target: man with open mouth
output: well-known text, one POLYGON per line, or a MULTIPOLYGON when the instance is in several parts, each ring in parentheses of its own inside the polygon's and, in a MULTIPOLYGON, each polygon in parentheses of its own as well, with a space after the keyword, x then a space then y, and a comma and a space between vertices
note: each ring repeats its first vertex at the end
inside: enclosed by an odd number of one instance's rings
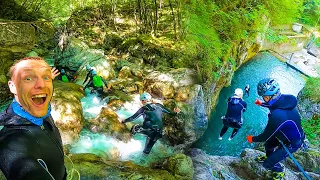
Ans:
POLYGON ((8 180, 29 179, 37 179, 42 180, 53 179, 57 180, 66 179, 66 169, 64 165, 64 156, 61 137, 59 132, 50 114, 51 109, 50 102, 53 92, 53 87, 51 69, 49 65, 40 57, 28 57, 15 62, 9 70, 10 79, 8 82, 9 88, 14 97, 13 101, 4 112, 0 113, 0 126, 5 126, 0 132, 0 169, 8 180))

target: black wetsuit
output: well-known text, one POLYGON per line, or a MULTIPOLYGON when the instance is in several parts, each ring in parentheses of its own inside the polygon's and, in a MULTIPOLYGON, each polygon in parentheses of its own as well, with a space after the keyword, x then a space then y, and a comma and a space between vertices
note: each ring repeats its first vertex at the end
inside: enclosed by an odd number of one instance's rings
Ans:
POLYGON ((221 137, 225 134, 229 127, 234 128, 234 129, 230 138, 233 138, 237 133, 241 127, 243 122, 242 117, 243 112, 245 112, 247 107, 247 103, 240 98, 235 96, 228 98, 228 106, 226 115, 223 118, 223 123, 224 125, 220 133, 220 137, 221 137))
POLYGON ((13 113, 11 105, 0 115, 0 126, 5 126, 0 132, 0 168, 1 170, 8 180, 53 180, 51 179, 59 180, 66 179, 66 170, 64 164, 64 156, 61 137, 59 132, 53 121, 52 117, 50 116, 44 120, 42 126, 38 126, 33 124, 29 121, 13 113), (47 170, 44 168, 47 167, 47 170))
POLYGON ((268 169, 279 172, 284 170, 278 163, 285 158, 289 155, 287 153, 281 145, 278 140, 279 139, 284 142, 288 149, 292 153, 299 149, 305 137, 303 130, 301 126, 301 119, 299 114, 296 109, 297 101, 296 97, 292 95, 280 95, 282 96, 271 105, 264 103, 263 105, 269 108, 270 112, 268 116, 268 122, 264 132, 259 135, 252 138, 253 142, 265 142, 266 154, 268 158, 264 161, 263 166, 268 169))
POLYGON ((157 103, 153 104, 149 103, 140 108, 135 114, 128 118, 124 120, 124 123, 133 121, 142 115, 144 119, 143 125, 142 126, 143 130, 144 131, 140 132, 148 136, 147 137, 145 147, 143 152, 146 154, 149 154, 153 146, 158 139, 162 137, 163 125, 162 119, 162 115, 163 113, 167 113, 171 115, 177 115, 177 113, 171 111, 161 104, 157 103))

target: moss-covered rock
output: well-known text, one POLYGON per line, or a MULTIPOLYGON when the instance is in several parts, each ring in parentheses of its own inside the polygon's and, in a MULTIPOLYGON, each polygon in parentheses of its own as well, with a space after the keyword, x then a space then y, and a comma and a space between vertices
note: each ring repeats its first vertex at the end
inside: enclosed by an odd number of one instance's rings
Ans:
POLYGON ((163 165, 163 168, 167 170, 178 179, 185 179, 183 180, 193 179, 194 170, 191 158, 183 154, 176 154, 166 159, 166 160, 163 165))
POLYGON ((107 135, 123 141, 127 141, 131 138, 130 133, 123 124, 120 123, 120 120, 117 114, 110 108, 103 107, 101 110, 99 115, 94 119, 92 119, 88 121, 88 125, 92 132, 96 132, 103 133, 107 135))
MULTIPOLYGON (((136 180, 140 179, 151 180, 162 180, 164 179, 169 180, 173 180, 178 179, 165 170, 156 169, 152 169, 148 167, 143 167, 135 164, 131 162, 123 162, 109 161, 92 154, 74 154, 69 156, 73 162, 74 168, 78 170, 81 175, 81 179, 103 179, 136 180)), ((69 170, 72 169, 72 166, 69 159, 65 159, 65 161, 69 170)))
POLYGON ((298 102, 299 102, 297 106, 300 113, 303 119, 316 119, 320 118, 320 92, 319 88, 320 84, 320 78, 309 78, 306 83, 305 87, 300 91, 297 98, 298 98, 298 102))
MULTIPOLYGON (((199 149, 193 149, 188 153, 192 159, 195 170, 194 180, 207 179, 257 179, 266 180, 271 178, 271 172, 263 167, 262 163, 258 163, 255 159, 259 156, 264 155, 264 153, 260 151, 255 150, 246 148, 241 154, 240 157, 220 156, 211 156, 207 155, 199 149)), ((299 180, 303 177, 302 173, 293 169, 291 165, 286 164, 284 180, 299 180)), ((313 179, 319 179, 320 175, 313 171, 311 173, 309 170, 308 175, 313 179)))
POLYGON ((52 109, 51 114, 56 124, 60 131, 62 138, 64 144, 70 144, 79 137, 79 134, 84 124, 84 121, 80 99, 84 96, 83 92, 80 89, 81 86, 71 83, 65 83, 61 81, 54 81, 54 93, 51 102, 52 109))
MULTIPOLYGON (((310 150, 306 152, 302 151, 297 151, 299 152, 294 153, 294 156, 305 170, 309 172, 313 172, 319 174, 320 174, 320 152, 316 150, 310 149, 310 150)), ((294 171, 299 171, 299 170, 294 163, 290 158, 287 158, 287 163, 290 168, 296 170, 294 171)))

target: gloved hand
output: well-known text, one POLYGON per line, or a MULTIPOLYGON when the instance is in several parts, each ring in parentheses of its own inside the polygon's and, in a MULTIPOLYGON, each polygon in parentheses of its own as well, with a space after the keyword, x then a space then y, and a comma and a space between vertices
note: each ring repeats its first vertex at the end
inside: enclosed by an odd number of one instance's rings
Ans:
POLYGON ((247 141, 250 143, 254 142, 253 141, 253 136, 252 135, 248 135, 247 137, 247 141))
POLYGON ((262 104, 262 101, 258 99, 256 99, 256 101, 254 103, 259 106, 263 105, 262 104))

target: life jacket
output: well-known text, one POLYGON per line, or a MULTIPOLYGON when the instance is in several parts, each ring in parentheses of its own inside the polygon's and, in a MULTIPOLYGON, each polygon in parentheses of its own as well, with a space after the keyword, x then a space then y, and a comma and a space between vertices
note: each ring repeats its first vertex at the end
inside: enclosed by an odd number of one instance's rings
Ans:
POLYGON ((69 82, 69 81, 66 75, 62 75, 61 80, 64 82, 69 82))
POLYGON ((102 87, 103 86, 103 82, 101 77, 99 75, 95 75, 93 78, 93 85, 96 87, 102 87))

